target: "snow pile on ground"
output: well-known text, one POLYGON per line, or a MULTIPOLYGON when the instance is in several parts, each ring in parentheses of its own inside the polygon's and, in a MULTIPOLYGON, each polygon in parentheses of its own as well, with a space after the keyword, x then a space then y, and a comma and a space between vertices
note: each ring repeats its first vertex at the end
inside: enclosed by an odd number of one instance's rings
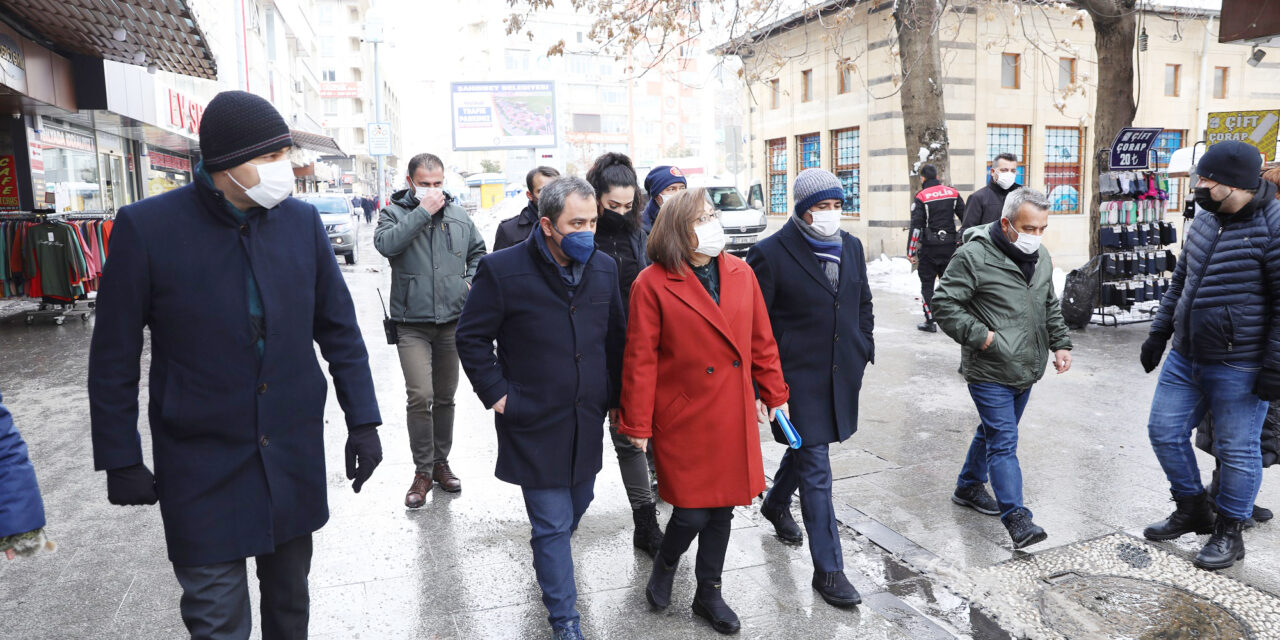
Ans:
POLYGON ((478 210, 471 216, 486 244, 487 250, 492 251, 495 236, 498 225, 503 221, 519 214, 528 203, 527 198, 519 197, 507 197, 487 209, 478 210))
POLYGON ((867 264, 868 282, 878 290, 884 290, 908 296, 918 297, 920 293, 920 281, 911 264, 906 258, 898 257, 891 258, 882 253, 879 258, 867 264))

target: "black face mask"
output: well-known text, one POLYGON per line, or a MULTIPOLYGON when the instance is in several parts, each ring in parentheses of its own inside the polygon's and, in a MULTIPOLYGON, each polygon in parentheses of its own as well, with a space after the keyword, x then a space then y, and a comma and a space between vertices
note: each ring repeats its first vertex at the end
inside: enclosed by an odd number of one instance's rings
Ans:
POLYGON ((1195 201, 1198 206, 1206 211, 1213 213, 1218 213, 1223 201, 1214 200, 1211 194, 1212 188, 1206 187, 1198 187, 1194 189, 1194 195, 1195 201))

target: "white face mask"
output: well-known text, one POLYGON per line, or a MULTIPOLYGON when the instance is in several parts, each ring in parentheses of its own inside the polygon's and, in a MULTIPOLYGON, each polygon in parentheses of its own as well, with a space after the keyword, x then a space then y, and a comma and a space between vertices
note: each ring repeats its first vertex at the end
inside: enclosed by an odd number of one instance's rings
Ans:
POLYGON ((1013 185, 1016 179, 1016 172, 1001 172, 997 174, 996 183, 1003 189, 1008 189, 1013 185))
POLYGON ((414 186, 415 196, 419 201, 423 201, 427 195, 432 189, 428 187, 414 186))
POLYGON ((1018 238, 1011 243, 1017 248, 1024 253, 1029 255, 1037 252, 1041 245, 1042 237, 1024 233, 1019 233, 1015 230, 1018 238))
POLYGON ((254 165, 259 177, 259 183, 246 189, 228 172, 233 183, 245 190, 245 195, 260 206, 267 209, 273 208, 285 200, 292 193, 295 178, 291 163, 287 158, 273 162, 254 165))
POLYGON ((811 227, 820 235, 825 236, 832 236, 837 234, 840 229, 840 219, 842 214, 841 210, 816 210, 810 212, 812 219, 811 227))
POLYGON ((695 226, 694 230, 698 240, 698 245, 694 252, 711 257, 716 257, 722 252, 725 245, 725 238, 722 224, 717 220, 701 225, 695 226))

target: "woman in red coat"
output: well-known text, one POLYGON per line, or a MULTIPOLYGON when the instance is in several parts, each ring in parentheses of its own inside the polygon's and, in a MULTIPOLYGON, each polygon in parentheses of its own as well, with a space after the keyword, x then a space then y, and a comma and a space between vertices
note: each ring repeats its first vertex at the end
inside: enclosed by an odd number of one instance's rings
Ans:
POLYGON ((640 273, 632 288, 622 390, 621 433, 643 450, 652 440, 661 498, 675 507, 646 591, 649 602, 658 609, 668 606, 676 564, 696 536, 700 540, 695 572, 698 582, 693 611, 722 633, 735 633, 740 627, 738 618, 721 597, 720 582, 734 505, 748 505, 765 487, 758 425, 787 405, 788 393, 764 301, 753 271, 741 260, 723 252, 724 236, 717 212, 702 189, 681 192, 665 201, 649 238, 647 254, 653 264, 640 273), (760 400, 756 399, 753 383, 759 388, 760 400))

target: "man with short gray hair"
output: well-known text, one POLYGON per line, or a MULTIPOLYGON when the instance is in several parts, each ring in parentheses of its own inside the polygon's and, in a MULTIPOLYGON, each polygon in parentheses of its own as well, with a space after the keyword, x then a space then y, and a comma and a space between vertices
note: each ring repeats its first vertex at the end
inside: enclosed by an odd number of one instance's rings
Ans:
POLYGON ((1061 375, 1072 367, 1071 343, 1052 281, 1053 268, 1048 251, 1039 243, 1048 225, 1049 202, 1042 192, 1024 188, 1009 193, 999 221, 969 229, 940 283, 934 299, 934 317, 944 332, 962 345, 962 370, 981 420, 958 479, 952 501, 989 515, 1000 515, 1016 549, 1046 540, 1047 534, 1033 522, 1031 512, 1023 506, 1021 473, 1016 454, 1018 425, 1033 385, 1044 375, 1049 352, 1053 352, 1055 368, 1061 375), (988 478, 996 495, 994 499, 984 489, 988 478))
POLYGON ((595 249, 594 232, 598 216, 595 192, 582 178, 570 177, 550 181, 539 196, 539 224, 522 243, 482 258, 457 328, 457 346, 463 367, 483 405, 494 408, 498 446, 496 477, 521 487, 532 530, 533 564, 555 639, 581 639, 570 538, 593 497, 594 479, 601 468, 606 413, 618 408, 626 321, 614 259, 595 249))

